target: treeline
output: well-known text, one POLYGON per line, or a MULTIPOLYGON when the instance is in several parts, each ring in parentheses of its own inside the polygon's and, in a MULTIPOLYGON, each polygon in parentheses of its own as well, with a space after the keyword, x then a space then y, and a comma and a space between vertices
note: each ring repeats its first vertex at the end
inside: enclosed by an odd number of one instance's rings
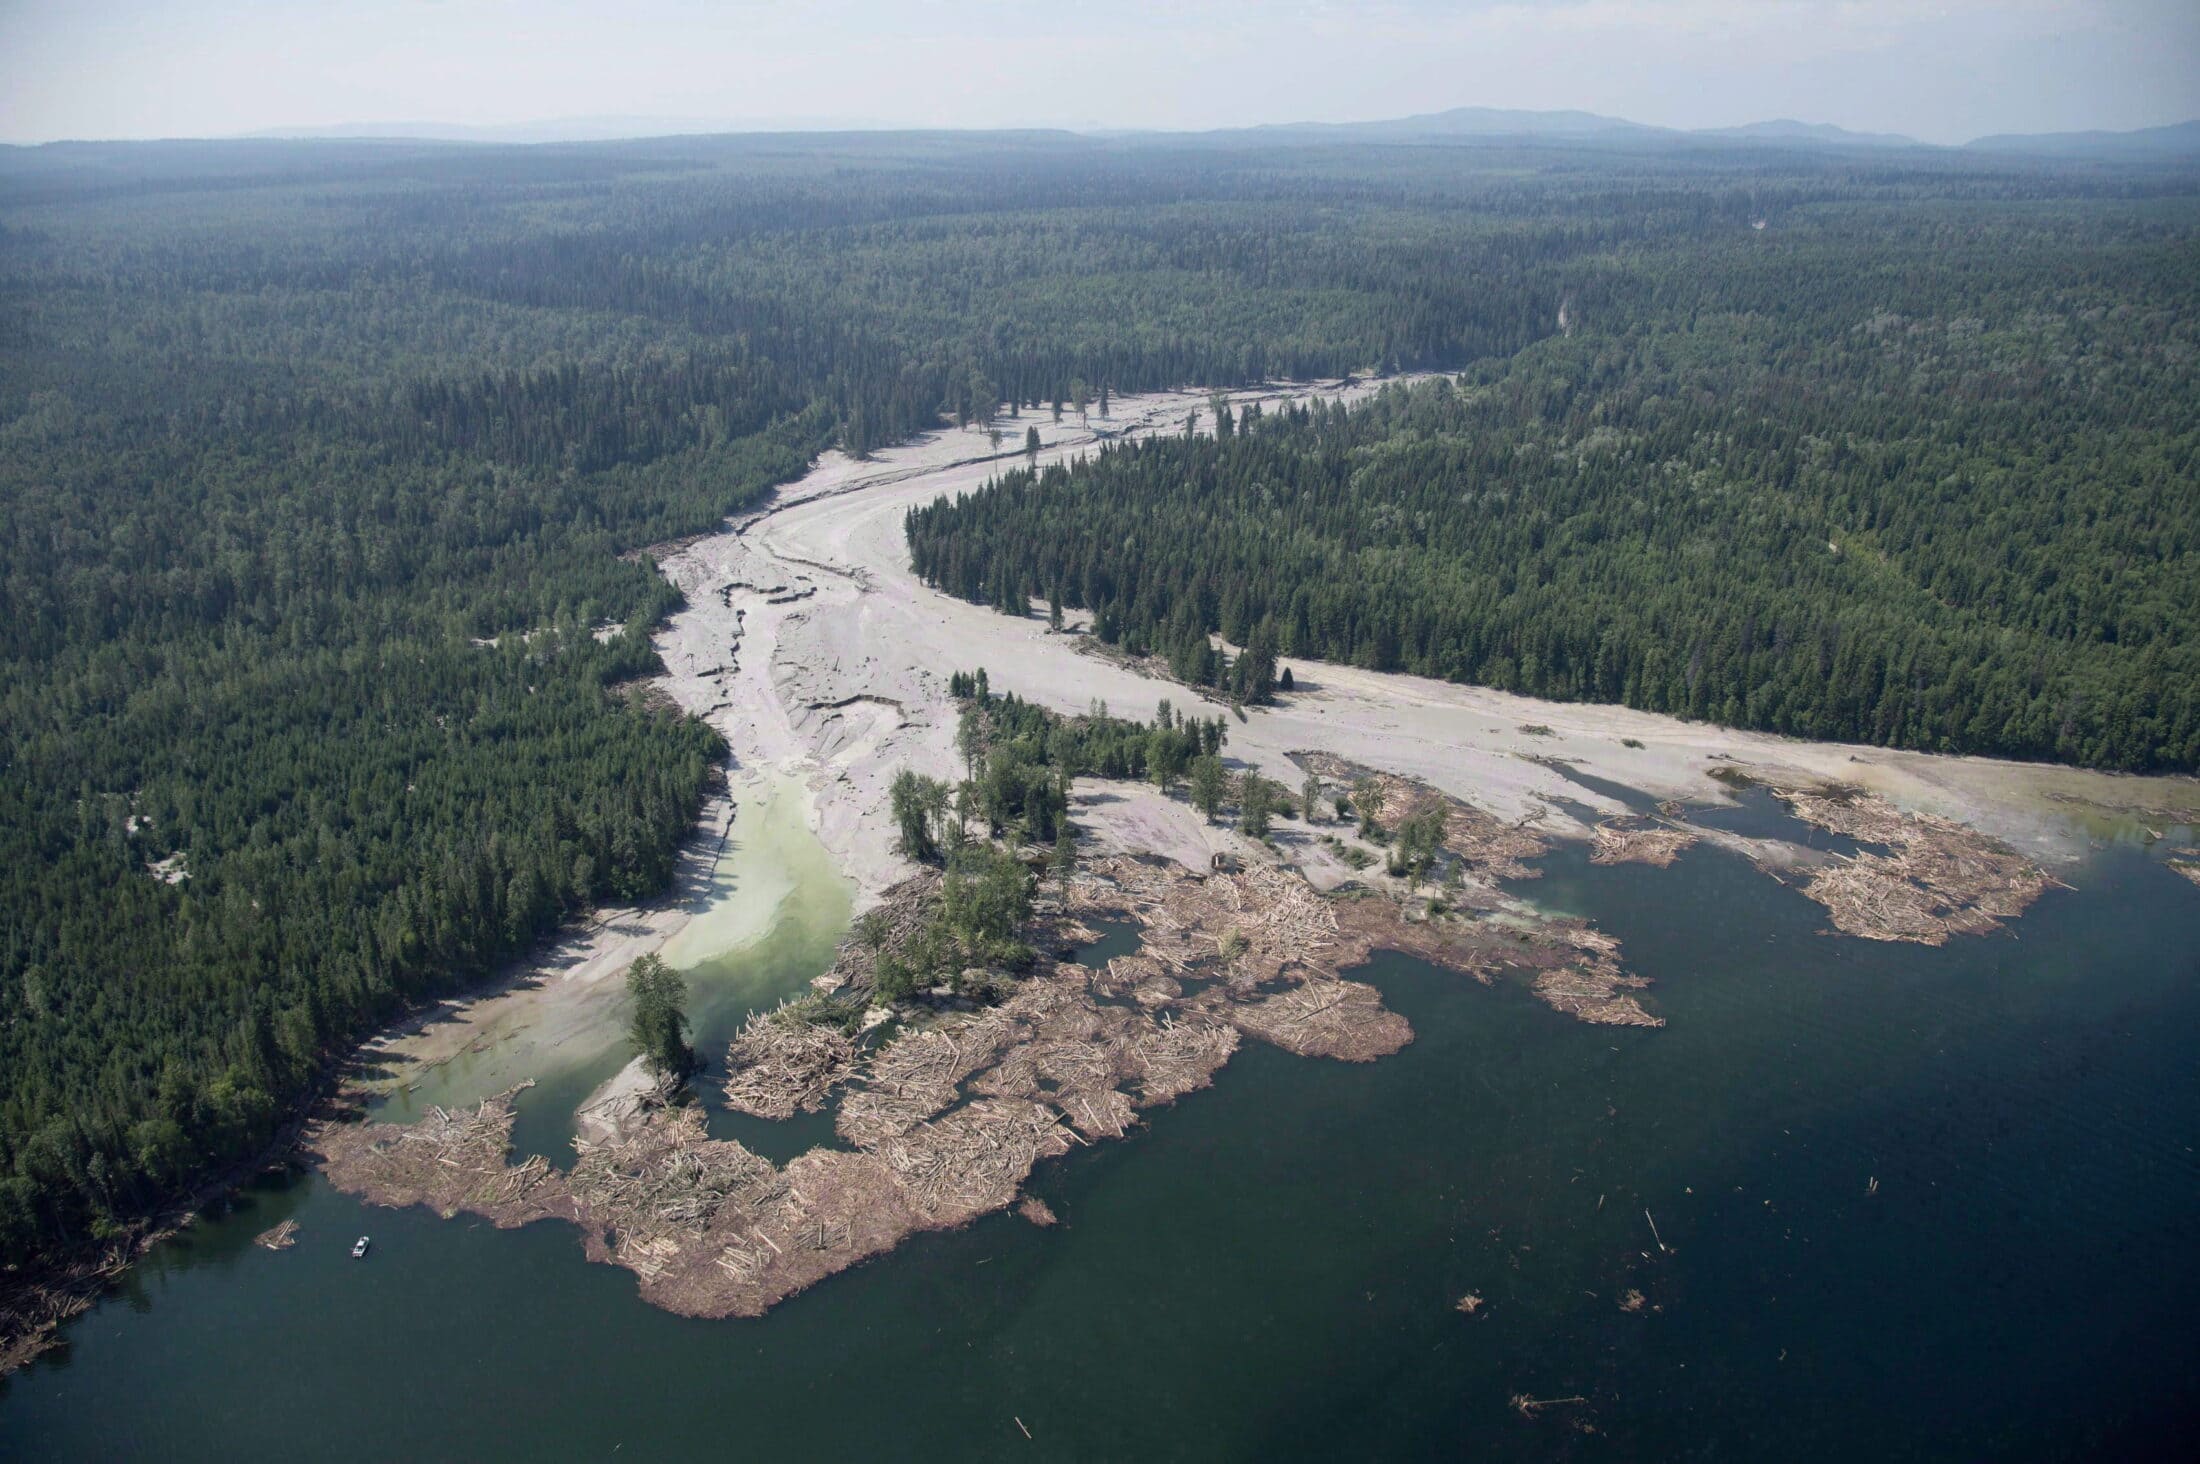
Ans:
POLYGON ((1991 257, 1939 259, 1947 238, 1928 228, 1907 244, 1832 243, 1837 215, 1805 247, 1734 257, 1726 270, 1653 256, 1582 292, 1583 325, 1516 357, 1346 409, 1334 404, 1220 416, 1216 430, 1111 446, 1070 466, 1007 473, 981 493, 912 511, 907 534, 918 572, 951 594, 1015 611, 1037 598, 1090 609, 1102 639, 1165 657, 1184 680, 1215 684, 1227 666, 1207 633, 1273 652, 1425 674, 1552 698, 1603 701, 1802 736, 2140 770, 2200 767, 2200 450, 2195 233, 2149 225, 2074 252, 2063 222, 2014 213, 1970 222, 1991 257), (1890 259, 1921 273, 1889 287, 1890 259))

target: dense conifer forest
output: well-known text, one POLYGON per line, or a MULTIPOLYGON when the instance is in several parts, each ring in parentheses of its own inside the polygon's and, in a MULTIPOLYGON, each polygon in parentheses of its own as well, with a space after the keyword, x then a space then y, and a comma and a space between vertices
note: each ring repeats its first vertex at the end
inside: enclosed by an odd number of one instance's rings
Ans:
POLYGON ((1566 287, 1567 328, 1516 354, 1346 408, 1207 410, 1205 431, 1112 446, 1070 466, 1009 472, 978 495, 913 512, 908 529, 915 565, 937 587, 1021 615, 1035 601, 1091 609, 1101 639, 1166 657, 1175 676, 1252 702, 1271 695, 1280 655, 1460 680, 1555 699, 1604 701, 1792 735, 2133 769, 2192 770, 2200 758, 2200 221, 2187 209, 2022 200, 1995 203, 1825 204, 1784 213, 1765 230, 1711 227, 1675 248, 1633 248, 1580 263, 1566 287), (1210 644, 1212 631, 1244 651, 1233 659, 1210 644))
MULTIPOLYGON (((958 593, 1033 591, 1102 607, 1115 636, 1153 645, 1194 625, 1320 653, 1773 725, 2135 765, 2191 765, 2193 179, 2174 171, 1730 148, 1379 147, 1092 141, 1037 135, 724 138, 527 149, 398 143, 68 145, 0 153, 0 1253, 12 1264, 74 1253, 263 1146, 349 1044, 415 1002, 475 980, 581 910, 659 891, 720 756, 713 734, 629 694, 656 667, 646 631, 675 601, 640 549, 708 529, 835 444, 861 452, 938 424, 1000 427, 1142 388, 1436 368, 1466 375, 1353 415, 1257 420, 1225 443, 1161 443, 923 517, 919 561, 958 593)), ((1255 665, 1188 667, 1266 693, 1255 665)))

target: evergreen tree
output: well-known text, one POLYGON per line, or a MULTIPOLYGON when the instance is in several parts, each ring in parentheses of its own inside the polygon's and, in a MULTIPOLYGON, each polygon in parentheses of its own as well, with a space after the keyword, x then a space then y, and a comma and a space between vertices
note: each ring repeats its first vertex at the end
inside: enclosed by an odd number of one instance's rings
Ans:
POLYGON ((1275 785, 1261 775, 1248 770, 1240 779, 1239 797, 1240 813, 1238 829, 1250 837, 1265 838, 1270 832, 1275 795, 1275 785))
POLYGON ((1189 765, 1189 784, 1191 801, 1208 821, 1212 822, 1221 805, 1225 793, 1226 775, 1220 759, 1210 754, 1195 758, 1189 765))
POLYGON ((628 1033, 631 1046, 652 1076, 676 1081, 684 1079, 696 1066, 695 1056, 687 1041, 688 1025, 685 1009, 687 990, 684 977, 664 965, 654 953, 639 957, 627 970, 626 985, 629 1000, 628 1033))

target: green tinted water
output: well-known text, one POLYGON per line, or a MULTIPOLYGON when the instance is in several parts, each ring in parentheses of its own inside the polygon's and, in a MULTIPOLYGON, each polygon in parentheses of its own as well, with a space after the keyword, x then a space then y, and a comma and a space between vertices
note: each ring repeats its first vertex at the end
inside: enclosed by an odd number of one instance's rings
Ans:
MULTIPOLYGON (((848 924, 852 895, 824 847, 808 827, 808 795, 792 780, 760 777, 738 800, 738 811, 707 888, 698 894, 691 919, 664 947, 661 955, 688 980, 692 1044, 708 1065, 698 1083, 713 1093, 725 1047, 751 1013, 807 989, 808 981, 828 966, 848 924)), ((507 1031, 502 1021, 491 1024, 483 1051, 465 1053, 414 1078, 411 1087, 392 1093, 374 1112, 381 1122, 411 1123, 431 1104, 468 1104, 531 1077, 536 1084, 515 1099, 514 1151, 541 1155, 560 1165, 571 1162, 576 1109, 632 1056, 623 1030, 623 992, 613 982, 589 997, 586 1010, 507 1031)))
POLYGON ((1565 850, 1524 893, 1594 914, 1654 978, 1664 1031, 1603 1031, 1399 956, 1365 968, 1419 1035, 1399 1056, 1360 1067, 1298 1059, 1250 1042, 1208 1091, 1154 1115, 1149 1130, 1044 1166, 1035 1188, 1064 1220, 1045 1232, 1009 1215, 915 1242, 751 1321, 690 1322, 643 1307, 626 1272, 583 1264, 573 1231, 548 1224, 514 1232, 361 1206, 310 1178, 264 1191, 166 1247, 0 1396, 0 1456, 29 1459, 434 1458, 1389 1458, 2010 1459, 2183 1457, 2200 1354, 2200 1068, 2189 1055, 2200 1017, 2200 892, 2129 846, 2105 851, 2006 934, 1932 950, 1826 938, 1820 910, 1719 850, 1693 849, 1671 868, 1598 867, 1565 850), (298 1247, 268 1254, 248 1239, 284 1216, 301 1221, 298 1247), (1527 1420, 1507 1406, 1513 1394, 1590 1399, 1527 1420), (377 1236, 369 1262, 343 1254, 360 1231, 377 1236), (1475 1318, 1453 1309, 1469 1290, 1488 1301, 1475 1318), (1616 1305, 1630 1286, 1648 1298, 1639 1315, 1616 1305))

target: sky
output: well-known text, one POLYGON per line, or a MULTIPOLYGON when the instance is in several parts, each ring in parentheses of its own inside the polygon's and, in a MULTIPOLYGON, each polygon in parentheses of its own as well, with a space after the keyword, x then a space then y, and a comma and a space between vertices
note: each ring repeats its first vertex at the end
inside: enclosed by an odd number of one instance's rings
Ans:
POLYGON ((1364 120, 1469 106, 1584 109, 1666 127, 1725 126, 1782 116, 1953 143, 1986 133, 2146 127, 2200 117, 2200 0, 1232 0, 620 0, 0 0, 0 141, 203 136, 364 123, 425 122, 480 126, 601 117, 678 120, 684 127, 851 125, 1196 129, 1278 122, 1364 120))

